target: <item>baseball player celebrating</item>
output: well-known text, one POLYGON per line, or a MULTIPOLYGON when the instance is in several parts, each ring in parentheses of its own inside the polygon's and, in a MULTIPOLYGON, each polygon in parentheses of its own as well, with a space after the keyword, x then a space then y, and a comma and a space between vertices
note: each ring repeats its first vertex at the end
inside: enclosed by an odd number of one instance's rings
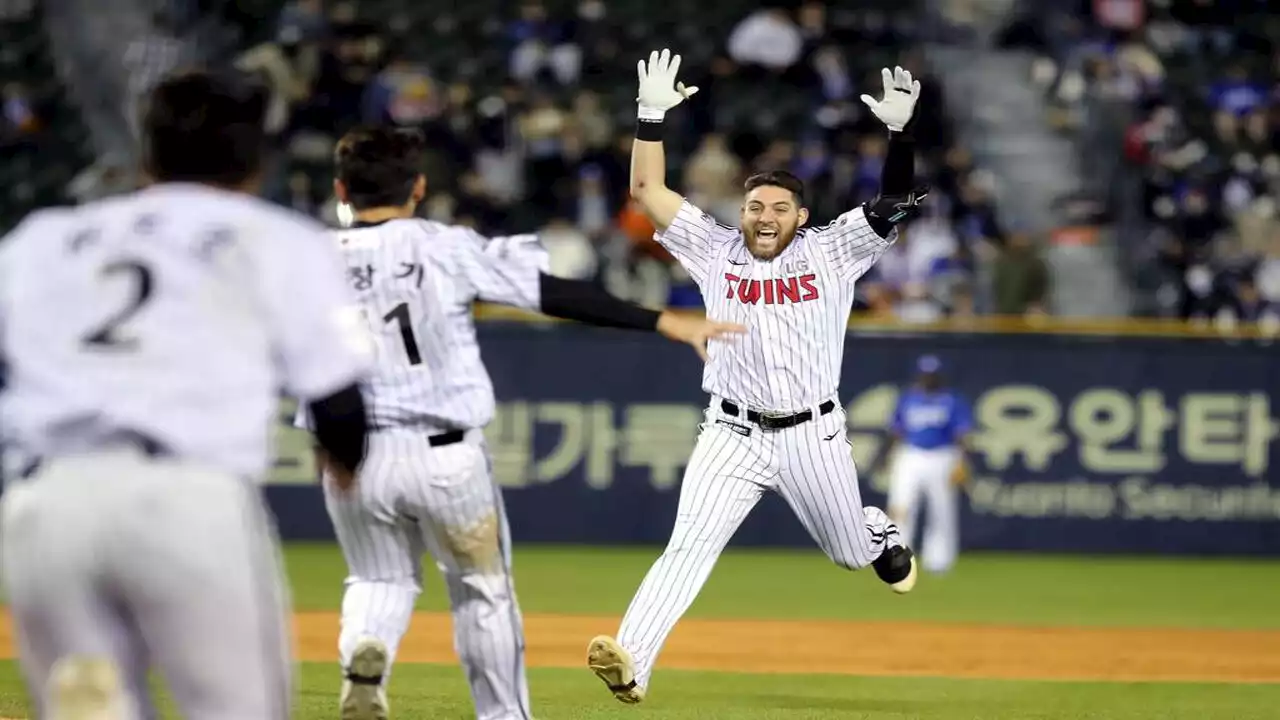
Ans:
POLYGON ((898 593, 910 592, 917 578, 914 557, 883 510, 863 506, 836 390, 856 280, 871 267, 895 238, 895 225, 917 214, 924 191, 912 189, 914 152, 903 131, 912 116, 920 86, 902 69, 884 71, 884 99, 862 98, 891 132, 879 198, 843 214, 829 225, 809 230, 801 182, 786 172, 768 172, 747 179, 740 230, 722 225, 663 184, 666 174, 662 137, 664 114, 698 90, 676 82, 680 58, 664 50, 639 63, 638 121, 632 157, 631 193, 658 229, 654 238, 676 257, 697 283, 711 315, 747 326, 747 333, 731 342, 711 341, 702 388, 712 396, 705 422, 684 475, 675 524, 667 547, 644 578, 623 619, 617 639, 599 635, 588 644, 588 664, 621 702, 634 703, 644 699, 651 673, 665 639, 696 596, 729 539, 766 490, 780 493, 831 560, 848 570, 869 566, 898 593))
POLYGON ((29 216, 0 246, 0 351, 9 370, 0 408, 8 461, 22 468, 3 495, 3 566, 22 668, 37 717, 59 720, 156 718, 148 687, 149 669, 163 674, 183 717, 195 720, 287 720, 291 704, 291 653, 274 531, 255 482, 269 467, 279 387, 309 402, 319 443, 345 486, 363 458, 367 425, 359 381, 372 358, 336 254, 322 227, 309 219, 254 198, 266 145, 263 129, 268 94, 232 79, 197 73, 166 78, 153 92, 143 121, 146 171, 155 184, 138 192, 69 209, 48 209, 29 216))
POLYGON ((966 438, 972 427, 972 412, 965 398, 943 384, 940 361, 936 356, 926 355, 917 360, 918 379, 914 385, 901 395, 892 418, 890 439, 872 470, 874 476, 896 447, 888 497, 888 513, 899 526, 902 536, 909 541, 913 538, 916 512, 922 496, 927 499, 928 521, 920 545, 922 565, 926 571, 940 573, 951 569, 958 555, 959 531, 956 487, 967 481, 968 470, 964 457, 966 438))
POLYGON ((336 152, 335 195, 355 210, 355 224, 335 234, 376 349, 376 368, 367 389, 372 427, 369 452, 356 492, 344 493, 325 483, 326 503, 349 568, 338 648, 346 676, 340 696, 341 717, 347 720, 386 718, 388 710, 385 688, 391 664, 421 590, 421 557, 429 550, 444 577, 454 617, 455 642, 480 720, 528 720, 530 715, 521 620, 512 584, 510 539, 500 494, 492 476, 482 429, 493 417, 496 403, 491 382, 481 359, 470 307, 476 299, 520 307, 600 326, 654 331, 704 350, 707 340, 742 328, 683 315, 653 312, 614 298, 590 284, 547 275, 548 258, 533 234, 487 239, 469 230, 414 218, 426 190, 421 170, 422 138, 415 133, 376 128, 357 128, 340 140, 336 152))

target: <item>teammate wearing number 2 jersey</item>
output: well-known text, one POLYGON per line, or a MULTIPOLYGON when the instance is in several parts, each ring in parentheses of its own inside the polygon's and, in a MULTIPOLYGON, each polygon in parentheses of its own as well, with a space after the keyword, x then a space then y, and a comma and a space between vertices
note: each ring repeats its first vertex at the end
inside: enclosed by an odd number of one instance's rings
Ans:
POLYGON ((153 90, 144 120, 145 172, 155 183, 143 190, 74 207, 35 212, 0 245, 0 350, 8 370, 0 411, 6 454, 21 472, 6 483, 0 527, 7 598, 35 717, 48 720, 157 718, 151 673, 163 676, 182 717, 192 720, 287 720, 291 714, 291 645, 274 531, 257 485, 270 466, 280 387, 309 403, 319 444, 345 480, 357 469, 366 449, 367 423, 360 385, 372 359, 337 255, 319 222, 255 198, 267 142, 263 128, 268 102, 267 88, 240 79, 193 72, 166 78, 153 90))
POLYGON ((863 506, 837 391, 854 285, 894 241, 896 224, 917 214, 924 190, 912 188, 914 151, 903 132, 913 113, 919 87, 904 70, 884 70, 884 100, 863 99, 891 131, 879 198, 847 211, 827 226, 809 229, 801 182, 786 172, 767 173, 747 179, 739 229, 723 226, 666 186, 662 128, 663 114, 697 91, 675 82, 681 58, 664 50, 639 63, 639 113, 631 167, 631 194, 657 227, 656 240, 673 254, 699 286, 710 313, 748 326, 742 338, 710 344, 702 389, 712 396, 705 422, 684 475, 674 527, 668 545, 646 575, 623 618, 617 638, 599 635, 588 643, 587 664, 621 702, 641 702, 663 642, 706 581, 721 551, 766 490, 777 492, 789 504, 820 547, 838 565, 852 570, 869 566, 897 593, 911 591, 916 579, 915 559, 882 509, 863 506))
POLYGON ((388 670, 421 590, 421 556, 429 550, 444 577, 454 617, 455 646, 465 669, 479 720, 528 720, 530 714, 523 655, 523 635, 510 572, 510 540, 500 494, 492 476, 482 431, 495 412, 494 392, 479 352, 470 306, 476 299, 519 307, 599 326, 654 331, 704 350, 705 342, 736 327, 678 314, 653 312, 615 299, 590 284, 548 276, 548 260, 535 235, 487 239, 470 230, 413 218, 426 189, 420 170, 422 140, 417 133, 362 127, 346 135, 336 147, 336 196, 355 210, 355 224, 334 234, 376 349, 376 368, 365 389, 372 428, 368 456, 355 491, 346 494, 325 483, 327 506, 349 568, 338 648, 346 676, 339 701, 343 720, 386 718, 388 670))

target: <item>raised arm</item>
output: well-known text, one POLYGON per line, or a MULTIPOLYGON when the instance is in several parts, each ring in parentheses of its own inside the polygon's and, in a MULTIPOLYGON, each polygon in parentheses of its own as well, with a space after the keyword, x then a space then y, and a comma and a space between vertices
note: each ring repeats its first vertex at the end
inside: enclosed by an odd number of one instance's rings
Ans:
POLYGON ((666 186, 665 154, 662 142, 665 113, 698 91, 698 87, 687 87, 675 81, 682 58, 665 50, 652 52, 647 63, 642 59, 638 64, 638 102, 636 138, 633 144, 630 184, 630 193, 660 233, 664 232, 675 220, 684 201, 682 196, 666 186))
POLYGON ((912 79, 910 73, 900 68, 886 69, 882 71, 884 98, 878 101, 865 94, 861 99, 889 130, 889 144, 882 171, 880 189, 876 198, 843 214, 832 223, 818 230, 817 238, 841 276, 850 281, 856 280, 869 270, 896 238, 896 227, 919 215, 922 201, 927 197, 928 188, 914 185, 914 164, 915 148, 907 127, 913 115, 919 92, 919 82, 912 79))

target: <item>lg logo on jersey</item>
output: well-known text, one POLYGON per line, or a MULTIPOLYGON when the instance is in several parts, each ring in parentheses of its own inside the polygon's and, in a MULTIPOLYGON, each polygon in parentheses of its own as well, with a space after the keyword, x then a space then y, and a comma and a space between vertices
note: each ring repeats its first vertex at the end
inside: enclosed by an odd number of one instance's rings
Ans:
POLYGON ((725 298, 735 298, 745 304, 756 304, 762 301, 766 305, 806 302, 818 299, 820 295, 817 287, 815 274, 807 274, 796 277, 776 278, 762 280, 745 279, 727 272, 724 276, 728 284, 725 298))

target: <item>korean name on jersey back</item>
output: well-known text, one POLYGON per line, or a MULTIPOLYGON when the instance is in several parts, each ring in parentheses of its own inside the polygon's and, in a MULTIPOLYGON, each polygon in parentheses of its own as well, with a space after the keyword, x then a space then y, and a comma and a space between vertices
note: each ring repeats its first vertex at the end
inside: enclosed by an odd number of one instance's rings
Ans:
POLYGON ((263 475, 271 459, 270 444, 280 388, 302 399, 320 398, 363 377, 371 357, 358 330, 359 316, 343 283, 339 258, 315 221, 245 195, 194 185, 170 184, 81 206, 34 213, 0 247, 0 347, 12 371, 0 407, 7 438, 40 455, 92 449, 99 439, 127 432, 149 436, 179 456, 255 478, 263 475))

